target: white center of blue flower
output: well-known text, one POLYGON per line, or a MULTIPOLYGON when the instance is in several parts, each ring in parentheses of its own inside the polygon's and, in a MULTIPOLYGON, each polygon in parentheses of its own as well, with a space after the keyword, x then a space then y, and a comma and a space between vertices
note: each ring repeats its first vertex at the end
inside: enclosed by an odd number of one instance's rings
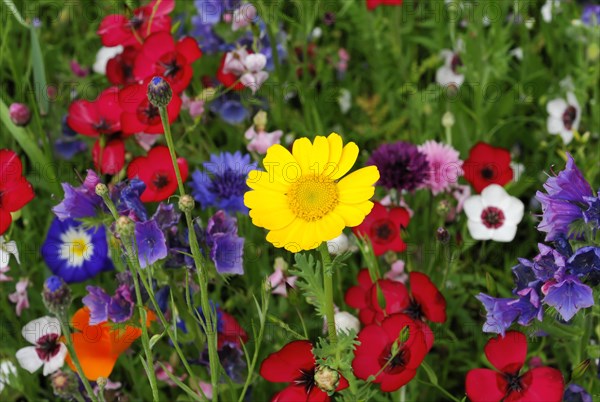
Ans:
POLYGON ((89 261, 92 257, 94 253, 94 246, 90 235, 82 228, 71 227, 60 237, 62 242, 60 250, 60 258, 67 260, 68 265, 75 268, 81 267, 85 261, 89 261))

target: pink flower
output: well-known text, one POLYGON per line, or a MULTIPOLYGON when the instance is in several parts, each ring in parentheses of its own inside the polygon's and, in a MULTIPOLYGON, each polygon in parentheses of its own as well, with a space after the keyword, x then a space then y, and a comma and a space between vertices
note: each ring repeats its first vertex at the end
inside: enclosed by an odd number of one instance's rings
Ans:
POLYGON ((259 131, 256 130, 253 124, 245 133, 245 138, 251 142, 247 146, 248 151, 252 152, 256 152, 260 154, 265 154, 268 148, 275 144, 279 144, 283 133, 280 129, 269 133, 263 130, 259 131))
POLYGON ((458 203, 456 208, 456 212, 459 213, 462 211, 464 203, 471 195, 471 190, 470 186, 466 185, 457 185, 452 188, 451 192, 453 196, 457 201, 458 203))
POLYGON ((16 291, 8 296, 8 297, 11 302, 16 304, 16 313, 19 318, 23 310, 29 308, 29 302, 28 298, 27 289, 29 285, 29 280, 26 278, 22 278, 17 282, 16 287, 16 291))
POLYGON ((404 261, 400 260, 396 260, 391 266, 391 270, 384 274, 384 278, 394 281, 399 282, 406 284, 408 277, 404 269, 405 265, 404 261))
POLYGON ((295 288, 296 276, 287 276, 285 272, 287 265, 284 260, 279 257, 275 259, 275 272, 272 274, 268 278, 273 294, 277 294, 287 298, 287 291, 288 287, 295 288))
POLYGON ((254 54, 249 54, 245 48, 240 48, 226 54, 222 72, 226 74, 233 74, 236 76, 240 77, 240 81, 245 87, 250 88, 253 94, 256 92, 269 77, 269 72, 263 71, 267 62, 266 56, 260 53, 254 54))
MULTIPOLYGON (((162 368, 160 364, 156 363, 154 367, 155 373, 157 379, 166 383, 170 386, 174 387, 178 385, 168 376, 167 371, 171 374, 173 374, 173 367, 169 363, 165 362, 161 365, 163 365, 165 369, 162 368)), ((177 377, 181 382, 187 378, 187 374, 183 374, 182 376, 177 377)))
POLYGON ((199 386, 202 391, 203 392, 207 399, 212 400, 213 393, 212 390, 212 385, 209 383, 203 381, 199 381, 199 386))
POLYGON ((257 10, 254 5, 250 4, 244 4, 239 8, 235 10, 233 14, 232 29, 234 32, 242 28, 249 26, 257 17, 257 10))
POLYGON ((11 269, 7 266, 3 267, 0 267, 0 282, 8 282, 13 280, 13 278, 5 275, 5 274, 11 269))
POLYGON ((453 185, 457 183, 459 177, 463 175, 463 171, 462 167, 463 163, 460 159, 459 153, 452 146, 434 141, 430 140, 418 147, 419 151, 426 155, 430 168, 429 177, 425 182, 425 186, 430 189, 434 195, 449 190, 453 185))

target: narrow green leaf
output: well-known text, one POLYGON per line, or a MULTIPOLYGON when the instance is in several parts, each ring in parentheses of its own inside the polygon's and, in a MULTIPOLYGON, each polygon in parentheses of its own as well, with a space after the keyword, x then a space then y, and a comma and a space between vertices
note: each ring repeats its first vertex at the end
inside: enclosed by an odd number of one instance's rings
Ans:
POLYGON ((22 25, 27 28, 29 28, 29 26, 22 17, 16 7, 12 0, 3 0, 7 7, 11 12, 17 21, 22 25))
POLYGON ((438 380, 437 376, 433 370, 426 362, 422 362, 421 366, 426 372, 428 376, 430 381, 432 384, 437 386, 438 384, 438 380))
POLYGON ((159 362, 159 364, 163 369, 164 373, 181 389, 189 395, 193 400, 198 401, 202 401, 204 400, 190 388, 186 385, 177 377, 172 374, 163 364, 159 362))
POLYGON ((41 115, 47 115, 49 108, 49 103, 46 91, 46 79, 44 63, 36 28, 32 26, 30 27, 31 45, 31 56, 33 69, 34 83, 34 90, 39 109, 41 115))

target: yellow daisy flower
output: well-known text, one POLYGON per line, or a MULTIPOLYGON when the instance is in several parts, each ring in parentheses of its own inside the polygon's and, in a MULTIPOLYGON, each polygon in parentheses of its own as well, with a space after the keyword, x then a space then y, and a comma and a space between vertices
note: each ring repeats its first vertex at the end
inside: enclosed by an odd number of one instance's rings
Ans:
POLYGON ((373 204, 369 199, 374 195, 374 185, 379 179, 378 167, 372 166, 364 167, 344 177, 354 164, 360 151, 353 141, 344 146, 340 135, 333 133, 327 137, 317 136, 312 144, 308 138, 301 138, 295 141, 291 153, 281 145, 274 145, 269 148, 263 162, 266 171, 253 170, 249 173, 247 184, 252 190, 245 193, 244 200, 245 204, 250 210, 249 214, 254 224, 269 230, 266 239, 277 247, 283 247, 291 252, 313 249, 323 242, 338 237, 346 226, 354 227, 360 224, 372 209, 373 204))

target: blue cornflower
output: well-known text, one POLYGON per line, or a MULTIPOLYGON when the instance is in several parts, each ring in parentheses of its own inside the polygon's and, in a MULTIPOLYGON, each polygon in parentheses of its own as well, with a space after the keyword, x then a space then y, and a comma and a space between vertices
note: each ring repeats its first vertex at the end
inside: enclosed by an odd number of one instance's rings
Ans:
POLYGON ((237 219, 230 217, 223 211, 218 211, 214 216, 209 219, 206 229, 206 243, 210 250, 210 257, 214 263, 218 272, 222 274, 243 274, 243 258, 244 238, 237 236, 237 219))
POLYGON ((95 216, 102 203, 102 199, 95 192, 95 186, 101 181, 93 170, 88 170, 86 178, 82 185, 78 187, 74 187, 67 183, 61 183, 65 194, 63 201, 51 209, 57 217, 62 220, 88 217, 95 216))
POLYGON ((240 100, 240 95, 233 93, 228 93, 217 98, 211 103, 210 108, 212 112, 218 114, 227 124, 235 125, 243 122, 248 117, 249 113, 247 109, 243 105, 240 100))
POLYGON ((200 202, 203 208, 214 207, 225 210, 230 213, 239 212, 247 213, 248 209, 244 204, 244 195, 249 189, 246 183, 246 179, 249 171, 256 169, 256 163, 250 161, 250 155, 242 155, 239 151, 233 154, 226 152, 216 155, 211 155, 210 162, 203 163, 204 171, 197 170, 193 173, 191 186, 193 190, 193 195, 196 200, 200 202))
POLYGON ((167 257, 168 252, 165 237, 155 220, 150 220, 145 222, 135 222, 135 240, 137 245, 138 257, 140 265, 143 268, 154 263, 159 260, 167 257))
POLYGON ((538 191, 536 197, 542 205, 542 209, 543 215, 542 220, 538 226, 538 230, 547 233, 545 240, 550 241, 554 240, 562 236, 569 236, 570 226, 574 221, 584 218, 583 207, 587 208, 588 203, 587 199, 593 196, 593 192, 590 184, 586 181, 581 172, 577 167, 571 155, 567 154, 568 160, 565 169, 553 177, 549 177, 544 185, 545 193, 538 191))
POLYGON ((51 225, 41 251, 43 258, 52 272, 63 279, 67 283, 82 282, 95 276, 100 272, 110 270, 114 268, 108 253, 108 248, 105 229, 101 227, 85 229, 80 222, 70 219, 61 220, 55 217, 51 225))

